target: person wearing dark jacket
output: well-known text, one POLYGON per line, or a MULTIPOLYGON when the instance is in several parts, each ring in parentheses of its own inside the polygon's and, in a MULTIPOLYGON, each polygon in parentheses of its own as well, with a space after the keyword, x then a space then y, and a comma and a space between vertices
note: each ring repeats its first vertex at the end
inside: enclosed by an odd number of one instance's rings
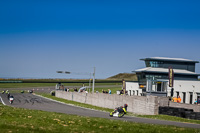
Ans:
POLYGON ((200 104, 200 98, 198 98, 197 103, 199 106, 200 104))

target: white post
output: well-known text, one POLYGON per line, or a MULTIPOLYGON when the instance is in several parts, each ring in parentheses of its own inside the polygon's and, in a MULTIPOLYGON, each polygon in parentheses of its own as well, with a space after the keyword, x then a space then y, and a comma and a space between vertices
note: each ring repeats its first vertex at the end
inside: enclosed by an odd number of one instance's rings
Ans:
POLYGON ((95 67, 94 67, 93 80, 93 85, 92 92, 94 95, 94 91, 95 81, 95 67))

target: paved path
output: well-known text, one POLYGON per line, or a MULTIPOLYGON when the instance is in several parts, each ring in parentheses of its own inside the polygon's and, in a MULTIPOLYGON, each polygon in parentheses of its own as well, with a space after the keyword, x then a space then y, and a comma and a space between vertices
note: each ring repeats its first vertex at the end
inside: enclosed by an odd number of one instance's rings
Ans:
POLYGON ((3 102, 7 105, 10 105, 14 107, 17 107, 31 109, 47 111, 52 112, 56 112, 69 114, 85 116, 94 117, 106 118, 109 119, 126 121, 144 123, 153 124, 168 125, 172 125, 180 127, 199 128, 200 128, 200 124, 194 124, 184 123, 169 121, 152 119, 135 117, 126 116, 126 114, 123 118, 109 117, 109 113, 105 112, 88 109, 74 106, 61 103, 51 100, 41 97, 37 96, 27 93, 22 94, 18 93, 14 94, 11 94, 14 96, 15 100, 13 104, 11 105, 8 101, 6 94, 0 94, 0 101, 2 98, 3 102))

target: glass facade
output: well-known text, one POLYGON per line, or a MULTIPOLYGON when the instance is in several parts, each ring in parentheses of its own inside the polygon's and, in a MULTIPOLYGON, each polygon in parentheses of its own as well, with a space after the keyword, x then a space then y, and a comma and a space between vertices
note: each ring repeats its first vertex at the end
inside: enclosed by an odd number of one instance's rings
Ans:
POLYGON ((162 67, 163 62, 161 61, 146 61, 145 64, 146 62, 146 67, 156 67, 154 68, 162 67))
POLYGON ((174 69, 181 69, 190 71, 195 72, 195 63, 178 62, 163 61, 145 60, 147 61, 145 61, 146 67, 161 68, 168 68, 169 66, 173 68, 174 69))

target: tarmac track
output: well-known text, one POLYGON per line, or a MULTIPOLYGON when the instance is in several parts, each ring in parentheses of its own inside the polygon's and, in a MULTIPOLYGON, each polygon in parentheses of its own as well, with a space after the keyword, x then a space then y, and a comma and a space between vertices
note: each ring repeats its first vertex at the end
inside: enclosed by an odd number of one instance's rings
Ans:
POLYGON ((5 103, 7 105, 15 107, 31 109, 37 110, 41 110, 45 111, 62 113, 76 115, 92 117, 106 118, 109 119, 126 121, 143 123, 154 124, 167 125, 171 125, 180 127, 199 128, 200 130, 200 124, 196 124, 184 123, 169 121, 152 119, 135 117, 126 116, 126 114, 123 118, 109 117, 109 113, 105 112, 88 109, 74 106, 65 104, 48 99, 42 97, 27 93, 22 94, 20 93, 14 93, 16 94, 11 94, 13 95, 15 100, 14 101, 12 105, 8 102, 7 95, 5 94, 0 94, 0 101, 3 100, 2 104, 3 103, 5 103))

